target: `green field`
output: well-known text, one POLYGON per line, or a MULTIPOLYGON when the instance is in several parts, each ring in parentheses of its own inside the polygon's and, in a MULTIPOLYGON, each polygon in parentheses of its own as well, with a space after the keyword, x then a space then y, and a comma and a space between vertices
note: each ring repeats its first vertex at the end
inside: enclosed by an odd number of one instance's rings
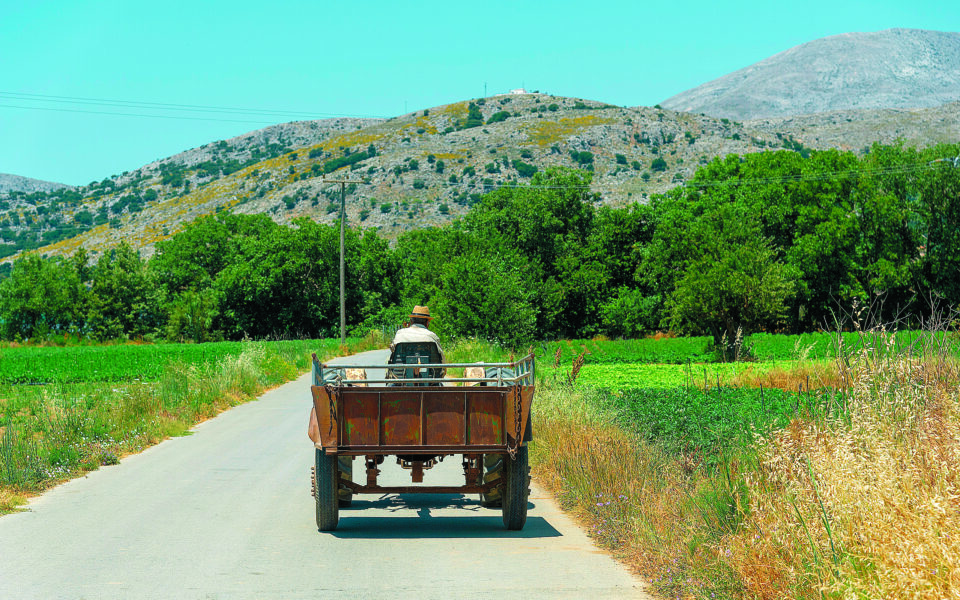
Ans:
MULTIPOLYGON (((158 381, 169 365, 175 363, 189 364, 197 367, 221 362, 225 357, 238 357, 250 344, 242 341, 198 344, 114 345, 100 346, 48 347, 13 347, 0 349, 0 384, 33 384, 158 381)), ((303 341, 269 341, 270 347, 280 353, 306 351, 303 341)), ((327 351, 336 348, 339 341, 329 340, 310 341, 310 348, 317 352, 327 351)))
MULTIPOLYGON (((324 359, 338 354, 339 340, 326 340, 58 347, 16 347, 0 349, 0 490, 39 491, 50 483, 105 464, 113 464, 125 453, 135 452, 166 437, 185 433, 193 424, 235 404, 254 398, 268 388, 289 380, 308 369, 312 352, 324 359)), ((354 338, 348 342, 348 351, 367 348, 354 338)), ((0 512, 6 509, 0 496, 0 512)))

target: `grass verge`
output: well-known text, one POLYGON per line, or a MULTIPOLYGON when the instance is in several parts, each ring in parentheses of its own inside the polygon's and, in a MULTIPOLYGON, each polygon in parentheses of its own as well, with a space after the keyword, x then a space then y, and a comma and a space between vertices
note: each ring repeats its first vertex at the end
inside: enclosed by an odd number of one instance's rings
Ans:
POLYGON ((328 340, 310 341, 247 342, 238 352, 226 354, 216 360, 193 363, 169 361, 156 381, 127 380, 118 382, 55 383, 47 385, 0 385, 0 513, 9 512, 31 495, 102 465, 116 464, 122 456, 139 451, 168 437, 186 434, 192 426, 230 407, 256 398, 264 391, 294 378, 309 368, 311 352, 316 351, 322 359, 382 347, 388 342, 375 334, 361 340, 352 340, 344 347, 328 340))
MULTIPOLYGON (((960 597, 960 371, 952 358, 900 350, 891 336, 889 343, 853 345, 826 370, 821 363, 781 369, 779 377, 804 382, 813 369, 824 373, 842 410, 787 410, 766 429, 737 438, 735 443, 717 444, 715 439, 695 440, 689 433, 706 423, 727 419, 728 405, 689 398, 650 404, 663 390, 634 394, 633 423, 625 419, 625 411, 597 388, 569 384, 569 373, 540 366, 531 458, 538 481, 550 488, 565 508, 580 517, 595 541, 640 573, 663 596, 673 598, 919 598, 960 597), (672 420, 670 431, 650 426, 672 420), (704 417, 698 424, 687 409, 704 417)), ((764 418, 762 414, 749 415, 739 428, 764 418)))

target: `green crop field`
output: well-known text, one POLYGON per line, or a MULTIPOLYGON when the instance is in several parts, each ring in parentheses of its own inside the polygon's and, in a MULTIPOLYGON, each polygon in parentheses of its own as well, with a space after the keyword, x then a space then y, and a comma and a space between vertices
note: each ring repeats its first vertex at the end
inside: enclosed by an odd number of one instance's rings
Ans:
POLYGON ((703 363, 669 364, 629 363, 594 364, 586 363, 579 372, 577 382, 583 385, 614 389, 637 388, 670 388, 686 386, 701 387, 712 387, 729 384, 732 377, 742 373, 763 373, 775 368, 785 368, 794 365, 797 361, 785 360, 743 363, 703 363))
MULTIPOLYGON (((32 384, 142 381, 157 381, 172 362, 199 366, 217 363, 229 356, 239 356, 248 343, 240 342, 221 342, 221 343, 90 346, 60 347, 17 347, 0 349, 0 384, 32 384)), ((278 352, 304 346, 302 341, 279 341, 270 343, 278 352)), ((319 340, 311 343, 316 352, 337 348, 338 340, 319 340)))
MULTIPOLYGON (((337 355, 339 339, 261 342, 55 347, 11 347, 0 349, 0 490, 40 491, 50 483, 102 465, 115 463, 121 455, 139 450, 166 437, 185 433, 193 424, 235 404, 255 397, 265 389, 288 380, 309 368, 311 352, 325 359, 337 355)), ((0 493, 0 513, 9 509, 0 493)), ((357 348, 360 340, 349 340, 348 348, 357 348)))

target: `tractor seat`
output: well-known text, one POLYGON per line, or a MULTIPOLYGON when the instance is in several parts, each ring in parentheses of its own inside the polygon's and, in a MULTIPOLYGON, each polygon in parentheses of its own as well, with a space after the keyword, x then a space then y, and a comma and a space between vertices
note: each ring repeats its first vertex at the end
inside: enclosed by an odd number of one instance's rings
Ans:
MULTIPOLYGON (((388 362, 392 365, 405 365, 399 368, 388 368, 388 378, 409 379, 432 378, 440 378, 444 376, 445 368, 419 368, 414 365, 421 364, 440 364, 442 360, 439 348, 433 342, 402 342, 396 344, 388 362)), ((438 383, 405 383, 400 385, 441 385, 438 383)))

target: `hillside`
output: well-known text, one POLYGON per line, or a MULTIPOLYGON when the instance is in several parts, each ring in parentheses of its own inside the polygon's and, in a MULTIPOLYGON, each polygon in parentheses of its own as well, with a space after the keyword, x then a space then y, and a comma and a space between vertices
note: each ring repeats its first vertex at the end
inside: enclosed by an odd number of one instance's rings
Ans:
POLYGON ((856 109, 929 108, 960 100, 960 33, 904 29, 892 29, 870 33, 849 33, 822 38, 795 47, 665 100, 660 104, 666 108, 740 120, 778 117, 856 109))
POLYGON ((938 107, 921 109, 873 109, 836 111, 817 114, 754 120, 743 122, 747 129, 774 135, 785 131, 807 147, 820 150, 832 148, 860 151, 874 143, 891 144, 901 142, 909 146, 924 147, 944 143, 956 143, 960 138, 960 102, 952 102, 938 107))
POLYGON ((26 193, 41 192, 49 192, 58 189, 72 187, 65 184, 34 179, 17 175, 0 173, 0 198, 11 192, 22 192, 26 193))
POLYGON ((623 108, 592 101, 535 94, 497 96, 436 107, 387 120, 337 119, 282 124, 195 148, 87 186, 42 192, 12 192, 0 197, 0 258, 38 247, 44 254, 71 254, 82 245, 94 254, 125 240, 149 255, 155 242, 173 234, 195 218, 226 210, 239 213, 266 213, 282 224, 303 216, 329 224, 339 216, 339 186, 324 182, 324 176, 356 180, 346 188, 349 223, 378 228, 388 238, 410 229, 445 223, 462 213, 486 191, 502 185, 523 185, 534 172, 556 165, 585 168, 594 172, 593 189, 606 204, 618 205, 668 190, 692 176, 697 168, 717 156, 786 148, 794 149, 835 147, 860 151, 874 141, 903 140, 917 146, 957 139, 956 105, 915 111, 855 111, 741 123, 726 119, 645 107, 623 108))
POLYGON ((125 240, 150 252, 153 244, 199 216, 225 210, 243 213, 267 213, 282 224, 304 216, 330 222, 336 218, 339 187, 322 181, 326 173, 359 181, 347 188, 349 221, 379 228, 389 237, 414 227, 447 222, 494 186, 523 184, 534 172, 555 165, 586 168, 594 172, 594 187, 609 204, 642 199, 678 184, 715 155, 756 151, 779 143, 773 134, 753 141, 740 123, 649 108, 622 108, 591 101, 535 94, 497 96, 431 108, 384 121, 341 119, 284 124, 197 148, 82 188, 42 195, 15 195, 0 204, 0 236, 9 243, 6 253, 35 244, 45 253, 71 253, 82 244, 93 252, 125 240))

